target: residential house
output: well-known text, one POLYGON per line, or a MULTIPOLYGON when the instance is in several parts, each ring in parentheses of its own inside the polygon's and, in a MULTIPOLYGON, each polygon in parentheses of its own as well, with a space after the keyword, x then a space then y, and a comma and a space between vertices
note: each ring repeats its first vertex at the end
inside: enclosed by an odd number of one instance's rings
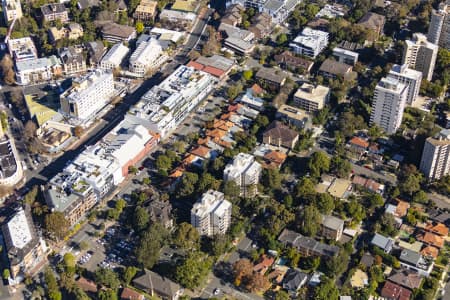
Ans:
POLYGON ((421 255, 425 258, 431 259, 434 260, 438 257, 439 253, 439 249, 435 247, 431 246, 425 246, 420 252, 421 255))
POLYGON ((164 9, 160 12, 159 17, 162 27, 173 30, 186 31, 190 30, 197 17, 195 13, 178 11, 174 10, 164 9))
POLYGON ((434 265, 433 262, 426 259, 418 252, 412 250, 406 249, 402 249, 399 259, 402 266, 410 270, 414 270, 423 276, 429 276, 434 265))
POLYGON ((299 135, 296 131, 289 128, 289 127, 278 121, 273 121, 267 128, 263 134, 263 143, 271 145, 274 145, 278 147, 284 147, 290 149, 294 148, 299 139, 299 135))
POLYGON ((120 299, 123 300, 143 300, 145 299, 144 295, 141 294, 127 287, 126 287, 124 288, 123 288, 122 292, 120 295, 120 299))
POLYGON ((362 177, 358 175, 354 175, 356 176, 353 176, 352 183, 355 185, 361 186, 367 189, 372 192, 383 194, 385 187, 384 185, 377 182, 371 179, 369 179, 362 177))
POLYGON ((242 20, 242 14, 245 10, 245 9, 242 5, 238 4, 232 4, 234 5, 229 6, 226 11, 224 15, 221 19, 220 21, 231 26, 237 26, 241 24, 242 20))
POLYGON ((40 9, 43 19, 43 21, 48 22, 50 22, 58 20, 62 23, 65 23, 69 21, 68 10, 63 3, 50 3, 40 7, 40 9))
POLYGON ((374 263, 374 257, 369 252, 365 252, 362 257, 360 261, 360 264, 366 267, 366 269, 369 269, 374 263))
POLYGON ((162 276, 154 272, 145 269, 144 274, 135 278, 132 282, 133 286, 143 291, 152 296, 161 297, 159 298, 170 300, 177 300, 182 294, 182 289, 180 286, 169 279, 162 276))
POLYGON ((102 37, 106 40, 111 43, 115 43, 128 42, 131 40, 136 38, 136 32, 135 28, 130 26, 117 24, 118 23, 112 23, 112 22, 106 24, 102 26, 101 31, 102 37))
POLYGON ((407 270, 400 270, 400 271, 388 277, 387 280, 395 284, 399 285, 412 291, 412 290, 420 288, 423 278, 416 272, 411 271, 407 270))
POLYGON ((411 297, 412 292, 407 289, 402 287, 402 286, 396 284, 389 281, 386 281, 381 291, 380 296, 387 300, 409 300, 411 297))
POLYGON ((439 236, 447 237, 449 233, 449 228, 443 224, 442 223, 438 223, 428 222, 426 226, 425 225, 425 230, 430 232, 434 234, 441 235, 439 236))
POLYGON ((75 282, 76 286, 77 286, 85 292, 88 293, 97 293, 98 291, 97 285, 95 282, 85 278, 86 277, 80 276, 75 282))
POLYGON ((172 206, 169 201, 163 201, 155 199, 149 203, 147 209, 149 213, 150 219, 153 222, 158 222, 163 225, 166 229, 171 229, 173 226, 172 210, 172 206))
POLYGON ((368 141, 362 138, 358 137, 352 137, 348 142, 346 146, 349 151, 357 155, 356 159, 359 159, 363 154, 367 153, 368 148, 370 144, 368 141))
POLYGON ((375 234, 371 241, 371 244, 378 247, 386 253, 390 253, 392 250, 394 244, 394 240, 392 238, 383 236, 383 235, 376 233, 375 234))
POLYGON ((336 217, 328 215, 326 215, 322 217, 321 230, 321 234, 323 237, 337 241, 342 237, 342 235, 344 228, 344 221, 336 217))
POLYGON ((303 74, 305 74, 309 73, 314 63, 313 62, 302 57, 298 57, 289 51, 285 50, 283 53, 275 55, 274 58, 276 63, 281 67, 285 69, 290 69, 295 70, 303 74))
POLYGON ((288 292, 290 296, 295 298, 297 296, 299 289, 303 287, 306 283, 308 278, 307 274, 300 271, 301 270, 290 268, 286 273, 283 280, 283 284, 282 287, 288 292))
POLYGON ((368 279, 369 279, 367 273, 358 268, 353 274, 350 279, 350 285, 352 288, 361 289, 368 285, 369 284, 368 279))
POLYGON ((253 33, 256 39, 261 39, 266 37, 269 36, 272 30, 272 17, 268 14, 263 12, 255 15, 252 19, 252 24, 248 29, 249 31, 253 33))
POLYGON ((263 67, 258 70, 255 76, 256 79, 260 82, 262 86, 267 86, 267 88, 274 90, 279 90, 285 83, 287 78, 287 74, 285 72, 277 70, 270 68, 265 68, 263 67))
POLYGON ((260 275, 264 275, 270 268, 273 264, 275 260, 274 257, 264 254, 260 257, 260 258, 258 262, 253 268, 253 272, 259 273, 260 275))
POLYGON ((352 184, 350 180, 340 178, 336 178, 332 176, 325 174, 321 176, 321 182, 315 186, 318 193, 323 193, 328 192, 329 194, 337 199, 344 199, 348 197, 352 189, 352 184))
POLYGON ((76 23, 70 23, 59 29, 56 27, 51 27, 48 32, 49 32, 49 37, 50 41, 55 42, 59 40, 64 39, 75 40, 83 36, 84 32, 82 27, 80 24, 76 23))
POLYGON ((368 12, 358 21, 358 25, 359 25, 366 29, 370 31, 371 33, 368 38, 368 41, 373 42, 377 40, 383 33, 386 18, 382 15, 377 14, 372 12, 368 12))
POLYGON ((80 47, 71 46, 67 47, 58 49, 58 54, 60 58, 62 63, 63 73, 67 75, 71 75, 73 74, 86 72, 86 62, 83 55, 83 49, 80 47))
POLYGON ((278 151, 271 151, 269 152, 263 156, 264 162, 262 165, 265 168, 273 169, 275 168, 280 169, 285 160, 286 160, 287 156, 285 153, 278 151))
POLYGON ((422 233, 419 233, 417 236, 417 240, 418 240, 430 246, 432 246, 440 249, 443 248, 444 244, 444 238, 438 235, 434 234, 430 232, 426 232, 422 233))
POLYGON ((326 78, 334 79, 341 78, 345 80, 354 80, 357 76, 355 72, 353 72, 353 67, 350 65, 328 58, 321 64, 318 74, 326 78))
POLYGON ((85 43, 86 50, 87 49, 89 65, 92 67, 94 67, 98 66, 104 54, 106 53, 107 49, 104 45, 102 41, 94 41, 90 42, 85 43))
POLYGON ((153 21, 156 15, 157 11, 157 6, 158 2, 157 1, 149 0, 141 0, 140 4, 137 6, 133 15, 133 16, 136 20, 145 22, 152 21, 153 21))
POLYGON ((312 238, 306 237, 300 234, 285 228, 278 238, 278 241, 284 245, 296 248, 300 253, 301 255, 306 257, 311 256, 316 256, 333 257, 339 254, 339 247, 325 244, 318 242, 312 238))

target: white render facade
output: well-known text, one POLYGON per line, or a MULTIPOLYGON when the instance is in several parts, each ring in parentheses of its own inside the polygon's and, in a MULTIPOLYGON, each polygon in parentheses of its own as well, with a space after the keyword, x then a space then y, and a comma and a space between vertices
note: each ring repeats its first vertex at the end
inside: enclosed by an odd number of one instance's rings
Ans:
POLYGON ((142 41, 138 46, 131 56, 129 61, 129 65, 130 71, 141 77, 142 77, 149 71, 156 68, 161 65, 164 61, 165 56, 163 54, 163 50, 158 40, 151 38, 147 41, 142 41))
POLYGON ((161 138, 164 138, 180 124, 182 123, 189 114, 213 89, 216 79, 210 75, 206 73, 187 66, 180 66, 168 77, 163 82, 149 90, 141 99, 130 111, 129 118, 136 118, 149 129, 160 134, 161 138))
POLYGON ((98 69, 87 75, 74 80, 71 88, 66 91, 60 96, 61 108, 62 113, 66 115, 83 121, 87 121, 91 118, 109 102, 115 93, 113 77, 112 73, 108 71, 103 71, 98 69))
POLYGON ((264 12, 270 15, 273 23, 279 24, 285 21, 289 15, 302 0, 232 0, 228 1, 227 5, 239 4, 247 8, 253 8, 259 12, 264 12))
POLYGON ((7 24, 15 19, 20 19, 23 15, 20 0, 3 0, 2 3, 3 12, 5 21, 7 24))
POLYGON ((408 90, 407 103, 411 105, 416 99, 419 93, 421 83, 422 79, 422 72, 411 69, 406 65, 394 65, 386 77, 396 79, 400 82, 408 85, 408 90))
POLYGON ((406 43, 403 55, 402 64, 407 64, 411 68, 418 71, 422 72, 424 79, 431 81, 436 61, 438 50, 438 46, 428 41, 425 35, 418 33, 413 33, 413 40, 406 40, 405 43, 406 43))
POLYGON ((434 137, 427 138, 424 147, 423 151, 420 165, 420 169, 425 175, 428 179, 433 180, 437 180, 449 174, 450 172, 450 130, 444 129, 434 137))
POLYGON ((256 161, 254 156, 249 154, 244 153, 240 153, 234 157, 233 161, 226 166, 224 170, 224 181, 231 181, 235 182, 238 187, 240 187, 240 194, 245 197, 249 197, 254 196, 257 192, 256 186, 259 182, 261 176, 262 168, 260 164, 256 161))
POLYGON ((432 13, 427 37, 430 42, 448 50, 450 50, 450 1, 448 0, 445 2, 440 3, 438 10, 433 10, 432 13))
POLYGON ((199 201, 195 203, 191 211, 191 225, 197 229, 201 235, 211 236, 219 234, 225 234, 230 226, 231 220, 232 204, 224 198, 224 194, 218 191, 213 190, 209 190, 204 193, 199 201))
POLYGON ((128 53, 130 49, 121 43, 116 43, 118 44, 113 45, 109 51, 107 53, 102 59, 100 63, 100 68, 101 68, 105 70, 111 70, 119 67, 122 61, 128 53))
POLYGON ((372 106, 372 112, 369 123, 378 125, 381 128, 388 134, 393 134, 400 127, 408 93, 408 86, 393 78, 382 78, 375 88, 373 105, 372 106))
POLYGON ((313 58, 315 58, 327 47, 329 34, 325 31, 315 30, 308 27, 305 27, 300 35, 297 36, 289 45, 294 53, 307 56, 313 58))

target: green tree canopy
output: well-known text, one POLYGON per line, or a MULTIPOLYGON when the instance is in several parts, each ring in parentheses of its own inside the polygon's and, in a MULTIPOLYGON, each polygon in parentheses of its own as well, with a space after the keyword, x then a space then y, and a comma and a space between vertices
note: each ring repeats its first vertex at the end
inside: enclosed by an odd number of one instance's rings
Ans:
POLYGON ((208 257, 203 253, 199 251, 190 251, 181 264, 176 267, 175 273, 175 277, 178 282, 183 286, 190 289, 198 288, 204 283, 206 278, 209 273, 212 266, 212 258, 208 257))
POLYGON ((300 212, 298 215, 297 222, 299 230, 302 234, 309 236, 315 236, 318 231, 319 231, 322 220, 322 216, 319 211, 316 207, 311 205, 307 205, 300 212))

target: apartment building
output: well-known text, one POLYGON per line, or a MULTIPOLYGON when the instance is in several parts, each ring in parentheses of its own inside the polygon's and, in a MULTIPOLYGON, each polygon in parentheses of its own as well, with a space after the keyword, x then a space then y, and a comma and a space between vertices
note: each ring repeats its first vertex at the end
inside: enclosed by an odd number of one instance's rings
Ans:
POLYGON ((423 151, 420 165, 420 169, 425 175, 428 179, 433 180, 437 180, 450 173, 450 129, 445 129, 436 135, 437 136, 427 138, 424 147, 423 151))
POLYGON ((83 49, 80 47, 71 46, 58 49, 58 54, 61 60, 62 64, 63 73, 67 75, 71 75, 73 74, 86 72, 86 62, 83 55, 83 49))
POLYGON ((145 22, 152 21, 153 21, 156 15, 157 11, 157 6, 158 2, 157 1, 147 0, 141 0, 140 4, 137 6, 133 16, 136 20, 145 22))
POLYGON ((299 0, 279 0, 275 1, 271 0, 232 0, 227 3, 227 5, 239 4, 247 8, 253 8, 259 12, 264 12, 271 16, 274 23, 279 24, 283 23, 294 9, 301 1, 299 0))
POLYGON ((326 238, 329 239, 337 241, 341 238, 343 233, 344 227, 344 222, 342 219, 329 215, 324 215, 322 219, 321 228, 321 235, 326 238))
POLYGON ((146 40, 144 40, 139 43, 136 49, 131 56, 129 60, 129 70, 140 77, 144 77, 147 73, 159 67, 167 58, 167 56, 163 54, 163 49, 160 42, 153 38, 150 37, 146 40))
POLYGON ((254 156, 244 153, 240 153, 234 157, 233 161, 226 166, 224 170, 224 181, 234 181, 241 190, 240 194, 245 197, 250 197, 254 196, 257 192, 257 185, 261 176, 262 168, 260 164, 256 161, 254 156))
POLYGON ((312 58, 316 58, 328 45, 328 39, 329 35, 328 32, 317 30, 312 29, 306 26, 301 33, 301 34, 296 37, 289 45, 295 54, 304 55, 312 58))
POLYGON ((53 79, 58 76, 62 75, 62 68, 60 59, 53 55, 52 56, 40 58, 16 61, 16 80, 17 84, 22 85, 37 84, 46 82, 53 79))
POLYGON ((86 182, 85 178, 78 172, 73 173, 68 171, 62 171, 52 178, 47 185, 44 195, 46 202, 51 211, 57 211, 62 213, 71 226, 76 224, 85 217, 86 213, 97 203, 99 199, 92 186, 86 182))
POLYGON ((327 258, 328 257, 334 257, 338 255, 339 251, 339 247, 337 246, 324 244, 317 241, 315 239, 304 236, 296 232, 286 229, 285 228, 278 238, 278 241, 284 245, 292 247, 296 249, 303 257, 315 256, 327 258))
POLYGON ((70 23, 65 26, 59 29, 57 27, 53 27, 49 28, 48 33, 49 31, 49 37, 50 41, 55 42, 59 40, 64 39, 75 40, 83 36, 84 32, 84 31, 81 25, 77 23, 70 23))
POLYGON ((92 41, 86 43, 85 46, 87 50, 88 56, 88 60, 91 67, 96 67, 101 64, 100 63, 102 58, 107 50, 102 41, 92 41))
POLYGON ((225 199, 223 193, 213 190, 209 190, 203 194, 198 202, 196 202, 191 210, 191 224, 199 231, 200 235, 212 236, 219 234, 225 234, 230 226, 231 220, 231 214, 232 206, 230 202, 225 199))
POLYGON ((111 43, 117 43, 128 42, 133 39, 135 39, 137 35, 136 32, 135 28, 130 26, 117 24, 118 23, 112 23, 112 22, 106 24, 102 26, 101 32, 103 39, 104 39, 111 43))
POLYGON ((121 64, 123 60, 128 53, 130 49, 121 43, 116 43, 118 44, 113 45, 109 51, 104 55, 100 62, 100 68, 101 68, 105 70, 112 70, 118 68, 121 64))
POLYGON ((16 63, 17 62, 27 60, 37 59, 38 57, 37 50, 34 43, 30 37, 26 37, 22 38, 14 39, 9 39, 8 42, 8 47, 9 53, 16 63))
POLYGON ((356 52, 341 48, 337 47, 333 49, 333 53, 332 54, 336 59, 338 62, 353 66, 355 65, 358 60, 359 56, 360 55, 356 52))
POLYGON ((46 244, 38 232, 37 233, 32 218, 29 206, 24 208, 20 208, 12 213, 4 223, 2 226, 2 233, 5 247, 4 251, 7 255, 9 263, 10 277, 17 283, 21 281, 25 278, 25 275, 32 276, 36 274, 46 261, 47 249, 46 244))
POLYGON ((69 21, 68 11, 64 4, 62 3, 50 3, 45 5, 44 5, 40 8, 43 19, 43 21, 48 22, 56 21, 57 20, 61 21, 61 23, 65 23, 69 21))
POLYGON ((438 10, 433 9, 427 37, 429 42, 436 44, 443 48, 450 50, 450 0, 445 1, 441 3, 440 2, 438 10))
POLYGON ((385 16, 371 12, 367 12, 358 22, 358 25, 369 31, 371 33, 368 38, 368 40, 372 42, 379 39, 378 38, 383 34, 384 27, 386 20, 385 16))
POLYGON ((185 66, 180 66, 169 76, 162 82, 148 91, 135 106, 130 109, 129 115, 130 119, 134 119, 143 124, 153 132, 158 133, 163 139, 179 125, 180 125, 189 114, 212 90, 216 81, 214 77, 202 71, 195 70, 194 68, 185 66))
POLYGON ((370 124, 375 124, 382 128, 386 133, 391 134, 395 133, 401 124, 404 109, 408 94, 408 86, 393 78, 382 78, 375 88, 372 109, 372 113, 370 119, 370 124))
POLYGON ((303 83, 301 87, 297 91, 294 95, 294 104, 300 108, 308 112, 313 112, 322 109, 329 100, 330 94, 330 88, 320 85, 315 86, 311 84, 307 83, 303 83))
POLYGON ((425 79, 431 82, 436 60, 439 46, 427 41, 426 36, 420 33, 413 33, 413 40, 406 40, 403 54, 402 65, 407 64, 411 68, 418 71, 422 72, 424 80, 425 79))
POLYGON ((276 114, 276 117, 281 120, 288 124, 290 126, 294 126, 300 129, 302 129, 306 127, 309 122, 310 124, 310 116, 303 110, 296 107, 284 104, 282 104, 278 110, 276 114))
POLYGON ((419 93, 421 83, 422 79, 422 72, 411 69, 406 64, 402 65, 395 64, 392 68, 386 77, 396 79, 400 82, 406 84, 408 87, 407 103, 410 105, 414 103, 419 93))
POLYGON ((115 93, 113 77, 112 73, 108 71, 103 71, 98 69, 82 77, 75 78, 72 83, 72 87, 67 90, 62 94, 60 96, 61 112, 67 116, 77 119, 84 122, 88 121, 111 100, 111 98, 115 93))
POLYGON ((15 19, 20 19, 23 15, 20 0, 2 0, 2 6, 5 23, 7 23, 11 22, 15 19))

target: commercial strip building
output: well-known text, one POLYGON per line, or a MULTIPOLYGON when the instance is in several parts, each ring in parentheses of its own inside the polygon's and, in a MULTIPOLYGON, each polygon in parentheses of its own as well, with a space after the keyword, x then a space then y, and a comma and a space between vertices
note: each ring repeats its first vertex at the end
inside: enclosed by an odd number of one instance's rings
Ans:
POLYGON ((5 22, 8 23, 14 20, 15 19, 20 19, 23 15, 20 0, 2 0, 2 6, 4 18, 5 22))
POLYGON ((408 104, 412 105, 418 96, 422 79, 422 72, 411 69, 406 65, 394 65, 386 77, 396 79, 400 82, 405 84, 408 86, 407 101, 408 104))
POLYGON ((382 78, 375 88, 374 94, 374 98, 372 106, 372 111, 369 123, 377 125, 387 133, 391 134, 395 133, 401 124, 404 108, 405 107, 408 94, 408 86, 393 78, 382 78))
POLYGON ((130 48, 126 47, 123 43, 118 43, 114 45, 113 45, 109 51, 104 55, 100 62, 100 68, 107 70, 112 70, 116 68, 120 67, 121 64, 123 60, 128 53, 130 48))
POLYGON ((230 202, 225 199, 223 193, 213 190, 209 190, 202 195, 200 200, 196 202, 191 210, 191 224, 199 231, 200 235, 212 236, 219 234, 225 234, 230 226, 231 220, 231 210, 232 206, 230 202))
POLYGON ((433 9, 427 37, 430 42, 448 50, 450 50, 450 1, 446 0, 445 2, 441 2, 437 11, 433 9))
POLYGON ((444 129, 434 137, 427 138, 424 147, 421 161, 420 165, 420 169, 425 175, 428 179, 433 180, 437 180, 449 174, 450 172, 450 130, 444 129))
POLYGON ((315 58, 327 47, 329 34, 328 32, 317 30, 312 29, 306 26, 301 33, 301 34, 296 37, 289 45, 295 54, 304 55, 313 58, 315 58))
POLYGON ((160 134, 161 138, 164 138, 180 124, 181 124, 188 115, 212 90, 216 81, 212 76, 206 73, 187 66, 180 66, 169 76, 162 82, 148 91, 135 106, 131 108, 129 115, 130 119, 134 119, 143 124, 152 131, 160 134))
POLYGON ((82 77, 73 78, 72 87, 67 90, 62 94, 60 96, 61 112, 67 116, 84 122, 88 121, 111 100, 115 93, 113 77, 112 73, 108 71, 103 71, 98 69, 82 77))
POLYGON ((147 73, 155 69, 161 65, 169 56, 163 54, 163 49, 159 41, 149 36, 147 40, 143 40, 138 44, 136 49, 131 56, 129 60, 129 70, 133 73, 140 77, 144 77, 147 73))
POLYGON ((224 170, 224 181, 231 181, 235 182, 240 189, 240 195, 243 195, 245 197, 250 197, 254 196, 257 192, 257 185, 261 176, 262 166, 256 161, 254 156, 244 153, 240 153, 234 157, 233 161, 226 166, 224 170))
POLYGON ((311 84, 303 83, 301 87, 297 91, 294 95, 294 104, 300 108, 308 112, 313 112, 322 109, 329 100, 330 94, 330 89, 327 87, 319 85, 315 86, 311 84))
POLYGON ((38 232, 36 232, 32 218, 30 208, 26 207, 25 209, 20 208, 12 213, 2 226, 2 234, 5 246, 4 252, 6 253, 9 262, 10 276, 13 281, 17 283, 21 282, 26 276, 32 276, 36 274, 46 261, 47 251, 46 244, 38 232))
POLYGON ((424 79, 431 81, 437 57, 438 49, 438 45, 432 43, 427 40, 426 36, 420 33, 413 33, 413 40, 405 40, 405 46, 402 61, 402 65, 407 64, 411 68, 418 71, 422 72, 424 79))

